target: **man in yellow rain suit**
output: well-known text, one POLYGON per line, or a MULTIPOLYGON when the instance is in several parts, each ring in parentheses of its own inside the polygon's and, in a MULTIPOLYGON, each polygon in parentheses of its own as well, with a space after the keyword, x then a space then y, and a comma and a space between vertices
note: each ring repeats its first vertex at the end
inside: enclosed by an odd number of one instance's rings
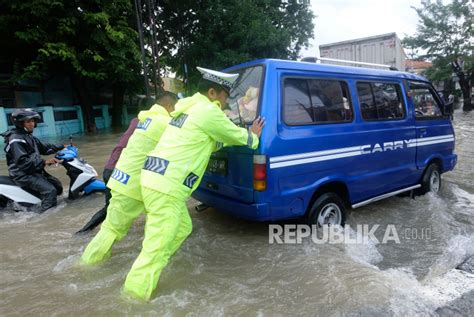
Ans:
POLYGON ((241 145, 256 149, 259 143, 259 139, 264 123, 263 119, 255 120, 250 130, 238 127, 228 119, 222 110, 225 105, 230 91, 239 74, 228 74, 197 67, 203 75, 199 88, 199 92, 188 98, 182 99, 176 104, 176 110, 171 113, 172 119, 155 149, 149 153, 144 165, 141 178, 142 194, 147 216, 145 227, 145 235, 141 252, 131 268, 124 285, 124 292, 133 297, 145 300, 149 300, 156 287, 162 270, 192 230, 192 223, 185 203, 200 182, 212 152, 218 149, 218 143, 229 145, 241 145))
POLYGON ((110 255, 114 242, 122 239, 127 233, 134 220, 145 210, 142 198, 140 183, 141 169, 149 152, 155 148, 171 118, 169 113, 173 111, 177 100, 176 94, 165 92, 149 110, 141 111, 138 115, 139 122, 122 153, 110 178, 107 185, 111 190, 112 196, 110 203, 107 209, 107 215, 100 230, 84 251, 81 259, 84 264, 94 264, 102 261, 110 255))

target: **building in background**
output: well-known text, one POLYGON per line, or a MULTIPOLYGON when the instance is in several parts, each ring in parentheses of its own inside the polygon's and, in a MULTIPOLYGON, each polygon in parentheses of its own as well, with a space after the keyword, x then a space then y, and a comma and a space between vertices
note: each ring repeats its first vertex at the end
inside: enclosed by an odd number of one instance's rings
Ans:
POLYGON ((184 83, 183 81, 171 76, 167 76, 162 78, 164 86, 162 87, 167 91, 169 91, 177 94, 185 92, 185 88, 184 83))
MULTIPOLYGON (((42 138, 55 138, 84 133, 84 120, 78 99, 73 90, 69 78, 62 75, 51 75, 44 80, 24 80, 12 82, 11 77, 12 73, 0 73, 0 133, 1 133, 14 126, 11 117, 12 113, 18 108, 31 108, 35 110, 39 113, 41 118, 35 131, 35 136, 42 138)), ((108 99, 103 98, 98 94, 94 94, 93 103, 93 114, 96 126, 100 130, 111 126, 111 118, 109 110, 108 99)), ((3 145, 3 138, 0 138, 0 146, 3 145)), ((122 116, 127 116, 126 110, 122 116)))
POLYGON ((421 75, 428 69, 432 67, 432 62, 413 60, 406 60, 405 65, 405 71, 415 73, 421 75))
POLYGON ((404 51, 400 40, 395 33, 388 33, 369 37, 350 40, 328 44, 324 44, 319 46, 321 58, 329 58, 345 60, 388 65, 395 67, 401 71, 405 70, 406 55, 404 51))

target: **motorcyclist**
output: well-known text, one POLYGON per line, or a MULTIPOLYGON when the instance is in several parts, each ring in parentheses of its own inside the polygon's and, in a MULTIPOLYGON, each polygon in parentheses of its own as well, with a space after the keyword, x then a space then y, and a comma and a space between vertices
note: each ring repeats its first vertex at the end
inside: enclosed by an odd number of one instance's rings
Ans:
POLYGON ((41 201, 40 211, 42 212, 57 205, 57 195, 62 194, 63 188, 60 181, 45 171, 44 167, 59 163, 61 161, 53 157, 44 160, 40 155, 50 155, 66 147, 61 144, 56 145, 42 142, 37 138, 32 135, 33 131, 41 117, 38 112, 31 109, 20 109, 13 112, 11 117, 15 127, 0 135, 4 137, 5 143, 6 161, 8 166, 9 174, 14 183, 26 190, 40 195, 41 201))

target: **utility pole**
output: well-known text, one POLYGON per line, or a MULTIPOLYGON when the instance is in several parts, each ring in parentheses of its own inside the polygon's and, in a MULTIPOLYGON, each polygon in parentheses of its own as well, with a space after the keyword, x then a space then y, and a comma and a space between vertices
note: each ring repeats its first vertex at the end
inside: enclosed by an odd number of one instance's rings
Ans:
POLYGON ((148 11, 149 15, 149 20, 151 32, 151 37, 152 59, 152 66, 153 78, 154 90, 155 98, 158 94, 158 87, 157 83, 159 75, 158 55, 157 43, 155 29, 155 17, 154 12, 155 6, 155 1, 147 0, 148 11))
POLYGON ((144 45, 143 34, 142 26, 141 11, 142 8, 140 0, 134 0, 135 4, 136 12, 137 23, 137 27, 139 35, 140 47, 141 51, 144 76, 145 86, 145 92, 147 100, 150 98, 150 95, 148 83, 149 83, 148 79, 148 75, 146 62, 146 58, 144 45))

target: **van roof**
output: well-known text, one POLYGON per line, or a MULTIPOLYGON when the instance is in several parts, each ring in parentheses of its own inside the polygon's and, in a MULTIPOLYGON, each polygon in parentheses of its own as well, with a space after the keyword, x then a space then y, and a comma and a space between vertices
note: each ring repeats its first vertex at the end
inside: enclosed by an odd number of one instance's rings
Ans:
POLYGON ((224 69, 224 71, 229 72, 236 69, 257 65, 262 65, 278 69, 286 69, 306 71, 315 71, 331 73, 373 76, 380 77, 387 77, 401 79, 408 79, 429 82, 425 77, 416 74, 405 72, 370 68, 334 65, 309 62, 304 62, 287 60, 271 59, 260 59, 240 64, 224 69))

